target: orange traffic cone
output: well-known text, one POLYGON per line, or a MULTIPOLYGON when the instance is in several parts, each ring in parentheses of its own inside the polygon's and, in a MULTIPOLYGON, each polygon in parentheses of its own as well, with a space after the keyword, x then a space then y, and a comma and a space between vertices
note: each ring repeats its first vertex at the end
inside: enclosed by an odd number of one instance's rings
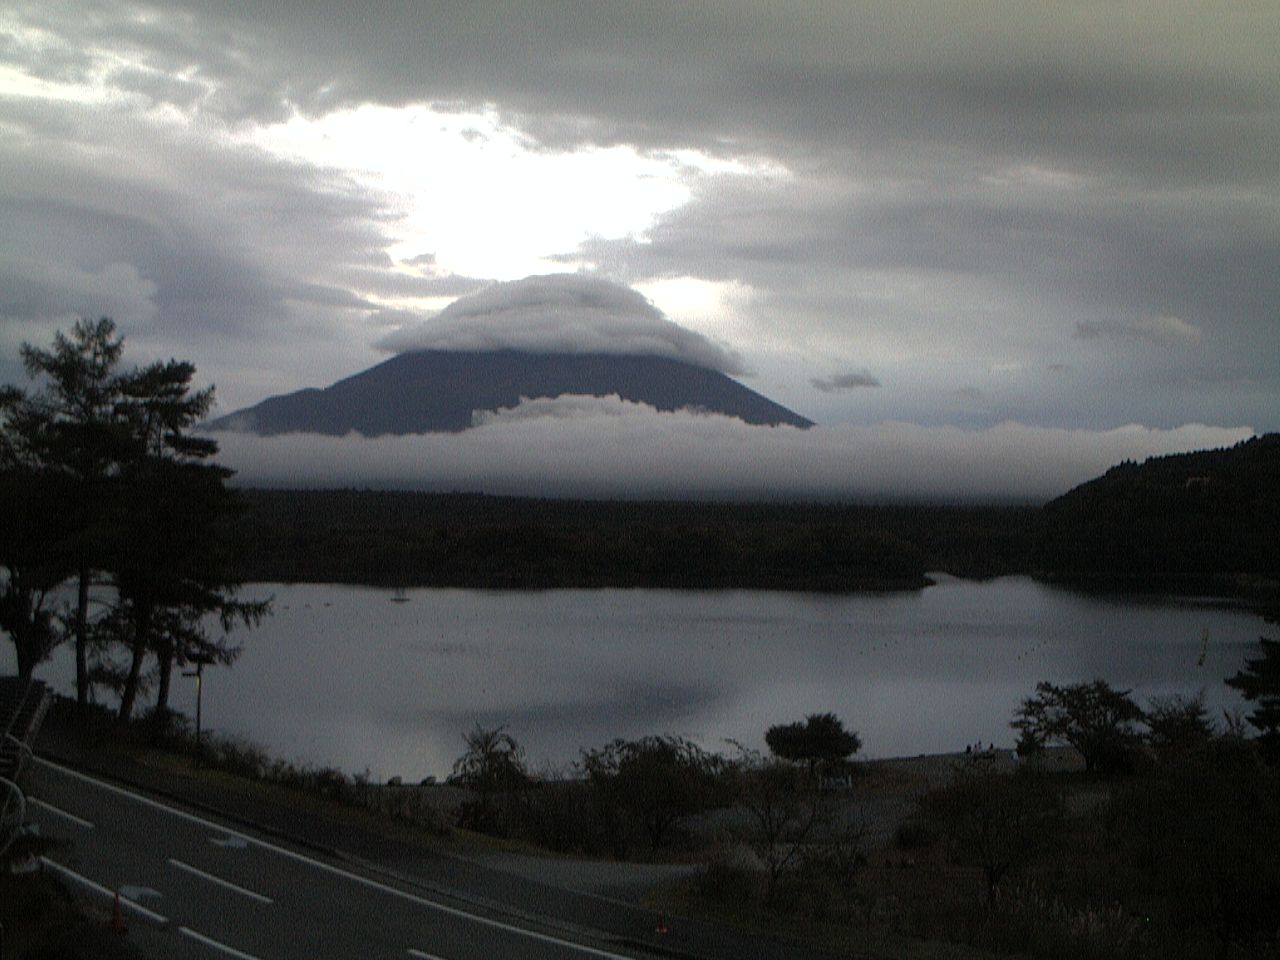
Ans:
POLYGON ((109 926, 113 932, 122 935, 128 931, 124 921, 121 908, 121 899, 118 889, 115 893, 113 911, 109 926))
POLYGON ((664 935, 668 933, 668 927, 664 916, 660 915, 655 932, 660 935, 664 935))

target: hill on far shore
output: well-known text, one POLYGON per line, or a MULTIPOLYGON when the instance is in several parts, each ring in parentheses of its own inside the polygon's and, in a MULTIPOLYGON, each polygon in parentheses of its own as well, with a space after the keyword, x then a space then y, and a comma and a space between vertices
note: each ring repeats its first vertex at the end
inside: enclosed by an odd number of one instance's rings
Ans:
POLYGON ((1103 476, 1079 486, 1045 506, 1035 559, 1038 570, 1065 578, 1121 580, 1143 578, 1166 582, 1206 582, 1211 578, 1280 578, 1280 434, 1273 433, 1245 441, 1230 448, 1152 458, 1141 464, 1126 462, 1109 469, 1103 476))

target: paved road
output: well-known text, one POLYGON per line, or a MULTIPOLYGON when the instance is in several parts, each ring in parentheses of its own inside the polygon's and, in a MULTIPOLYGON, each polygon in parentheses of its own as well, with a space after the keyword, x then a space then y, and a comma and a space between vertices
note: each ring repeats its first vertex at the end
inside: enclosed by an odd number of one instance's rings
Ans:
POLYGON ((107 898, 120 891, 126 919, 140 941, 171 955, 270 960, 337 957, 455 960, 506 958, 605 960, 651 956, 603 941, 481 910, 472 904, 423 892, 222 824, 47 761, 38 761, 32 771, 31 816, 46 834, 70 839, 72 847, 46 868, 64 872, 70 882, 107 898))

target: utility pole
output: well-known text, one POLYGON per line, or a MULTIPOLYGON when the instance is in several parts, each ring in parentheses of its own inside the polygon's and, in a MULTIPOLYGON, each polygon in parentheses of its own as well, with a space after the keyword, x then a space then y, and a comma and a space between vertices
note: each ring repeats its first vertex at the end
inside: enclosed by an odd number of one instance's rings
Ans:
POLYGON ((197 765, 202 757, 202 675, 204 666, 215 662, 214 658, 206 654, 196 654, 189 657, 188 662, 195 664, 195 671, 184 671, 183 676, 196 679, 197 706, 196 711, 196 743, 197 765))

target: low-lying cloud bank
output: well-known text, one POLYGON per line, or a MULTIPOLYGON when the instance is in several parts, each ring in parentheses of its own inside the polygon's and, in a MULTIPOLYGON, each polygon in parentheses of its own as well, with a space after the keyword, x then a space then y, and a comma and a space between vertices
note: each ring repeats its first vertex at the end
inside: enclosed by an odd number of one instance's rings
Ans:
POLYGON ((583 274, 549 274, 498 284, 458 299, 433 317, 404 325, 378 342, 380 347, 398 353, 420 350, 484 351, 502 349, 575 354, 594 353, 661 356, 680 360, 728 374, 744 373, 739 357, 699 334, 675 324, 640 293, 624 285, 595 276, 583 274))
POLYGON ((372 438, 294 434, 269 438, 230 433, 217 434, 223 463, 237 470, 238 485, 319 488, 382 488, 587 498, 804 499, 865 501, 1048 501, 1124 460, 1232 445, 1254 435, 1250 427, 1229 428, 1190 424, 1169 431, 1132 425, 1104 431, 1046 428, 1008 422, 981 431, 890 422, 871 426, 755 427, 730 418, 689 413, 666 414, 615 398, 570 397, 523 402, 517 409, 479 416, 475 428, 462 433, 372 438))

